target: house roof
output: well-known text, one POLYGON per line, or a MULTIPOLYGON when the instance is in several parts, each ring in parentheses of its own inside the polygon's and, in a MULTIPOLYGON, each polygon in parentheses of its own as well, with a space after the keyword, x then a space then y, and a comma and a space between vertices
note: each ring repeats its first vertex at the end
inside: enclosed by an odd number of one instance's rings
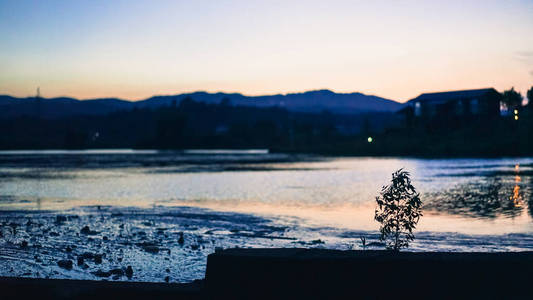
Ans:
POLYGON ((425 93, 409 101, 410 102, 414 101, 433 102, 446 102, 452 100, 468 98, 480 97, 485 95, 488 93, 497 93, 496 89, 490 88, 486 88, 484 89, 465 90, 431 93, 425 93))

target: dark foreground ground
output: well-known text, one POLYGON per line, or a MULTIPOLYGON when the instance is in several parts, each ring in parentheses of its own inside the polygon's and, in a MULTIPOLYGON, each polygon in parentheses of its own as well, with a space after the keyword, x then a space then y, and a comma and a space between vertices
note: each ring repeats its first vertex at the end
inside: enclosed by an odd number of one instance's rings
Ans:
POLYGON ((202 293, 204 289, 204 281, 198 281, 191 283, 174 283, 168 284, 164 283, 144 282, 123 282, 80 280, 56 279, 20 278, 8 277, 0 277, 0 299, 112 299, 202 299, 202 293))
POLYGON ((209 255, 205 280, 182 284, 36 279, 4 278, 0 280, 1 299, 65 299, 69 298, 84 299, 110 298, 119 299, 159 299, 163 298, 176 299, 202 298, 215 299, 220 298, 243 299, 266 298, 274 299, 285 298, 380 298, 384 299, 399 298, 481 298, 485 299, 512 298, 532 299, 533 295, 533 280, 530 275, 533 268, 533 252, 481 253, 460 253, 426 252, 422 253, 377 251, 347 251, 320 249, 285 248, 281 249, 228 249, 209 255))

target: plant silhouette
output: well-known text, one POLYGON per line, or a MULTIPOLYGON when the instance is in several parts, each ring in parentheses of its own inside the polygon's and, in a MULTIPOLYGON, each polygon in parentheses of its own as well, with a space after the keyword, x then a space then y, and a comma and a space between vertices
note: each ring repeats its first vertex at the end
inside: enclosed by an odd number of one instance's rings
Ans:
POLYGON ((380 231, 381 233, 380 239, 386 244, 387 249, 398 251, 402 248, 407 248, 410 241, 414 240, 413 231, 422 215, 421 208, 422 203, 419 194, 411 183, 409 172, 399 169, 392 174, 392 180, 390 185, 383 186, 380 195, 376 197, 377 207, 375 211, 375 220, 381 223, 380 231))

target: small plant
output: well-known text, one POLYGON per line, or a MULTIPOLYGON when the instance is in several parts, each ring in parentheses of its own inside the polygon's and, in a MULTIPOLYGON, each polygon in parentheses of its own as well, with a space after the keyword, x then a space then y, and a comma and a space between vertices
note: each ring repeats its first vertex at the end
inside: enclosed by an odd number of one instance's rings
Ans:
POLYGON ((382 187, 380 196, 376 197, 377 207, 375 211, 375 220, 381 223, 380 231, 381 233, 380 239, 385 243, 387 249, 398 251, 402 248, 407 248, 410 241, 414 240, 413 231, 422 215, 421 208, 422 203, 419 196, 411 182, 409 172, 400 169, 392 174, 392 180, 390 185, 382 187))
POLYGON ((366 250, 366 238, 364 236, 360 236, 360 238, 362 245, 363 250, 366 250))

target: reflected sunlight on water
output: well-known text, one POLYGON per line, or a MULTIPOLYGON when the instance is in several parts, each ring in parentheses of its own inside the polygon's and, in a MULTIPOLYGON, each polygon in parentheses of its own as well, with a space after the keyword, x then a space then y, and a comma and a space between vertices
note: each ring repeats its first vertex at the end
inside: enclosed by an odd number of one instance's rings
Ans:
POLYGON ((515 207, 522 207, 523 203, 522 195, 521 195, 519 183, 521 182, 521 177, 517 174, 519 174, 519 164, 515 164, 515 172, 517 173, 515 177, 515 185, 513 189, 513 194, 510 198, 513 202, 515 207))

